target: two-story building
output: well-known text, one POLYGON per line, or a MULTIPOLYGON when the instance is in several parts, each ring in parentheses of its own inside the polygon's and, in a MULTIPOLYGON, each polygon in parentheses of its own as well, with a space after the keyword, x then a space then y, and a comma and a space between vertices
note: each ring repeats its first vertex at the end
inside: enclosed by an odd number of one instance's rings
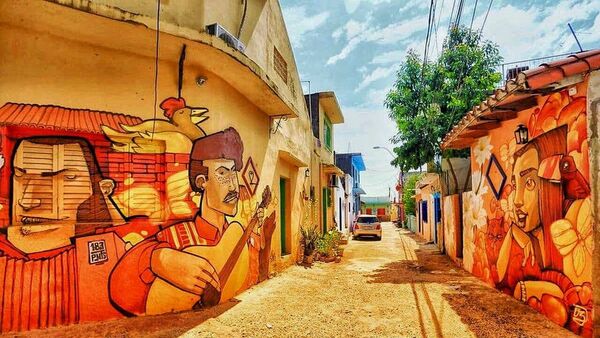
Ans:
POLYGON ((360 212, 360 196, 366 193, 361 186, 360 172, 365 171, 366 167, 361 153, 337 153, 335 156, 336 165, 344 172, 343 183, 346 196, 346 217, 347 227, 350 229, 352 222, 360 212))
MULTIPOLYGON (((0 291, 5 292, 0 307, 0 332, 27 330, 89 321, 193 309, 199 301, 205 306, 227 299, 296 261, 298 229, 304 206, 301 193, 310 189, 305 176, 315 156, 320 162, 313 175, 326 187, 328 167, 333 165, 333 124, 344 121, 333 94, 317 93, 316 121, 306 107, 292 50, 278 0, 168 1, 84 0, 0 1, 0 229, 0 291), (198 280, 219 280, 220 292, 210 299, 197 294, 212 294, 210 285, 190 285, 181 271, 195 271, 198 280), (315 137, 323 143, 316 157, 313 152, 315 137), (314 122, 318 123, 318 134, 312 134, 314 122)), ((318 191, 329 204, 328 190, 318 191)))
POLYGON ((336 195, 337 188, 339 185, 339 177, 344 174, 335 164, 334 139, 334 125, 344 123, 344 118, 341 109, 334 92, 318 92, 305 95, 305 100, 311 119, 311 123, 314 143, 310 167, 311 189, 310 197, 314 204, 319 204, 312 209, 317 209, 318 221, 323 233, 334 227, 340 228, 335 217, 339 212, 336 208, 336 202, 341 196, 336 195))

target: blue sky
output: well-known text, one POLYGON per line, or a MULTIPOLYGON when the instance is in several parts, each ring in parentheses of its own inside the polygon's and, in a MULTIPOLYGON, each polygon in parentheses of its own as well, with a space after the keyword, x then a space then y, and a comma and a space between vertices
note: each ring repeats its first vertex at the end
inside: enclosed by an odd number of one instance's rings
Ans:
MULTIPOLYGON (((397 170, 388 164, 392 157, 386 151, 371 149, 375 146, 393 147, 389 140, 395 133, 395 125, 387 116, 383 101, 394 80, 396 71, 410 48, 423 54, 429 9, 429 0, 280 0, 301 79, 311 81, 311 91, 335 91, 345 116, 345 124, 335 126, 335 148, 337 152, 362 152, 368 170, 362 174, 362 185, 369 196, 388 195, 388 188, 395 185, 397 170)), ((577 51, 578 47, 566 24, 572 24, 584 49, 600 49, 600 0, 537 0, 533 1, 495 0, 492 4, 483 32, 483 37, 497 43, 506 62, 577 51)), ((439 22, 429 53, 435 57, 446 34, 453 0, 437 0, 437 15, 439 22)), ((482 26, 490 1, 482 0, 477 2, 473 27, 478 29, 482 26)), ((465 0, 461 23, 471 24, 475 0, 465 0)))

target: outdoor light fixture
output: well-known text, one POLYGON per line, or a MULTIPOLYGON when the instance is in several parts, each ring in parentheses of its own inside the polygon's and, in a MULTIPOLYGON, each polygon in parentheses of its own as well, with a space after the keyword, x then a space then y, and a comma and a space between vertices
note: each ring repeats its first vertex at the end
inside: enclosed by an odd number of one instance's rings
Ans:
POLYGON ((518 128, 514 132, 517 145, 518 144, 526 144, 528 141, 528 131, 527 127, 523 124, 519 124, 518 128))
POLYGON ((201 86, 206 83, 207 79, 207 78, 202 76, 198 76, 196 79, 196 84, 199 86, 201 86))
POLYGON ((305 176, 306 178, 310 177, 310 169, 307 168, 305 171, 305 176))

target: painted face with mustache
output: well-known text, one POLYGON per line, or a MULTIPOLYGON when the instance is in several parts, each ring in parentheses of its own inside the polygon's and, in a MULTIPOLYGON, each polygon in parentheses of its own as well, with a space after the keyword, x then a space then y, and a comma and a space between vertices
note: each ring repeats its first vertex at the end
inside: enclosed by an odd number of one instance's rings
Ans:
POLYGON ((206 199, 206 204, 209 208, 229 216, 234 216, 237 212, 237 205, 239 198, 239 185, 237 173, 239 169, 235 167, 235 161, 227 159, 216 159, 214 160, 204 160, 203 163, 208 169, 208 177, 202 179, 204 188, 204 194, 203 198, 206 199))

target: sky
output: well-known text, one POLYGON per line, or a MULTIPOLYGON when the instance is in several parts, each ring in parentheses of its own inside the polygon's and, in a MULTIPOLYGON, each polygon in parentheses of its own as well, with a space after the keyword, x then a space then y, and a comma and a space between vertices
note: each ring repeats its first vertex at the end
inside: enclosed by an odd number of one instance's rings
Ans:
MULTIPOLYGON (((344 124, 334 126, 334 147, 336 152, 361 152, 368 170, 361 174, 362 185, 368 196, 387 196, 390 188, 393 194, 398 172, 390 163, 392 156, 385 150, 372 148, 378 146, 394 149, 390 139, 397 131, 383 103, 394 81, 396 72, 409 49, 414 49, 423 55, 429 11, 429 0, 280 0, 301 80, 310 82, 311 92, 331 90, 335 92, 345 118, 344 124)), ((489 0, 465 0, 461 23, 480 30, 489 7, 490 11, 482 31, 483 38, 497 43, 505 62, 509 62, 579 51, 567 24, 571 23, 584 50, 600 48, 600 0, 492 0, 491 5, 489 0)), ((428 54, 436 58, 446 34, 454 0, 437 0, 436 27, 428 54)), ((308 93, 308 87, 305 83, 303 92, 308 93)))

